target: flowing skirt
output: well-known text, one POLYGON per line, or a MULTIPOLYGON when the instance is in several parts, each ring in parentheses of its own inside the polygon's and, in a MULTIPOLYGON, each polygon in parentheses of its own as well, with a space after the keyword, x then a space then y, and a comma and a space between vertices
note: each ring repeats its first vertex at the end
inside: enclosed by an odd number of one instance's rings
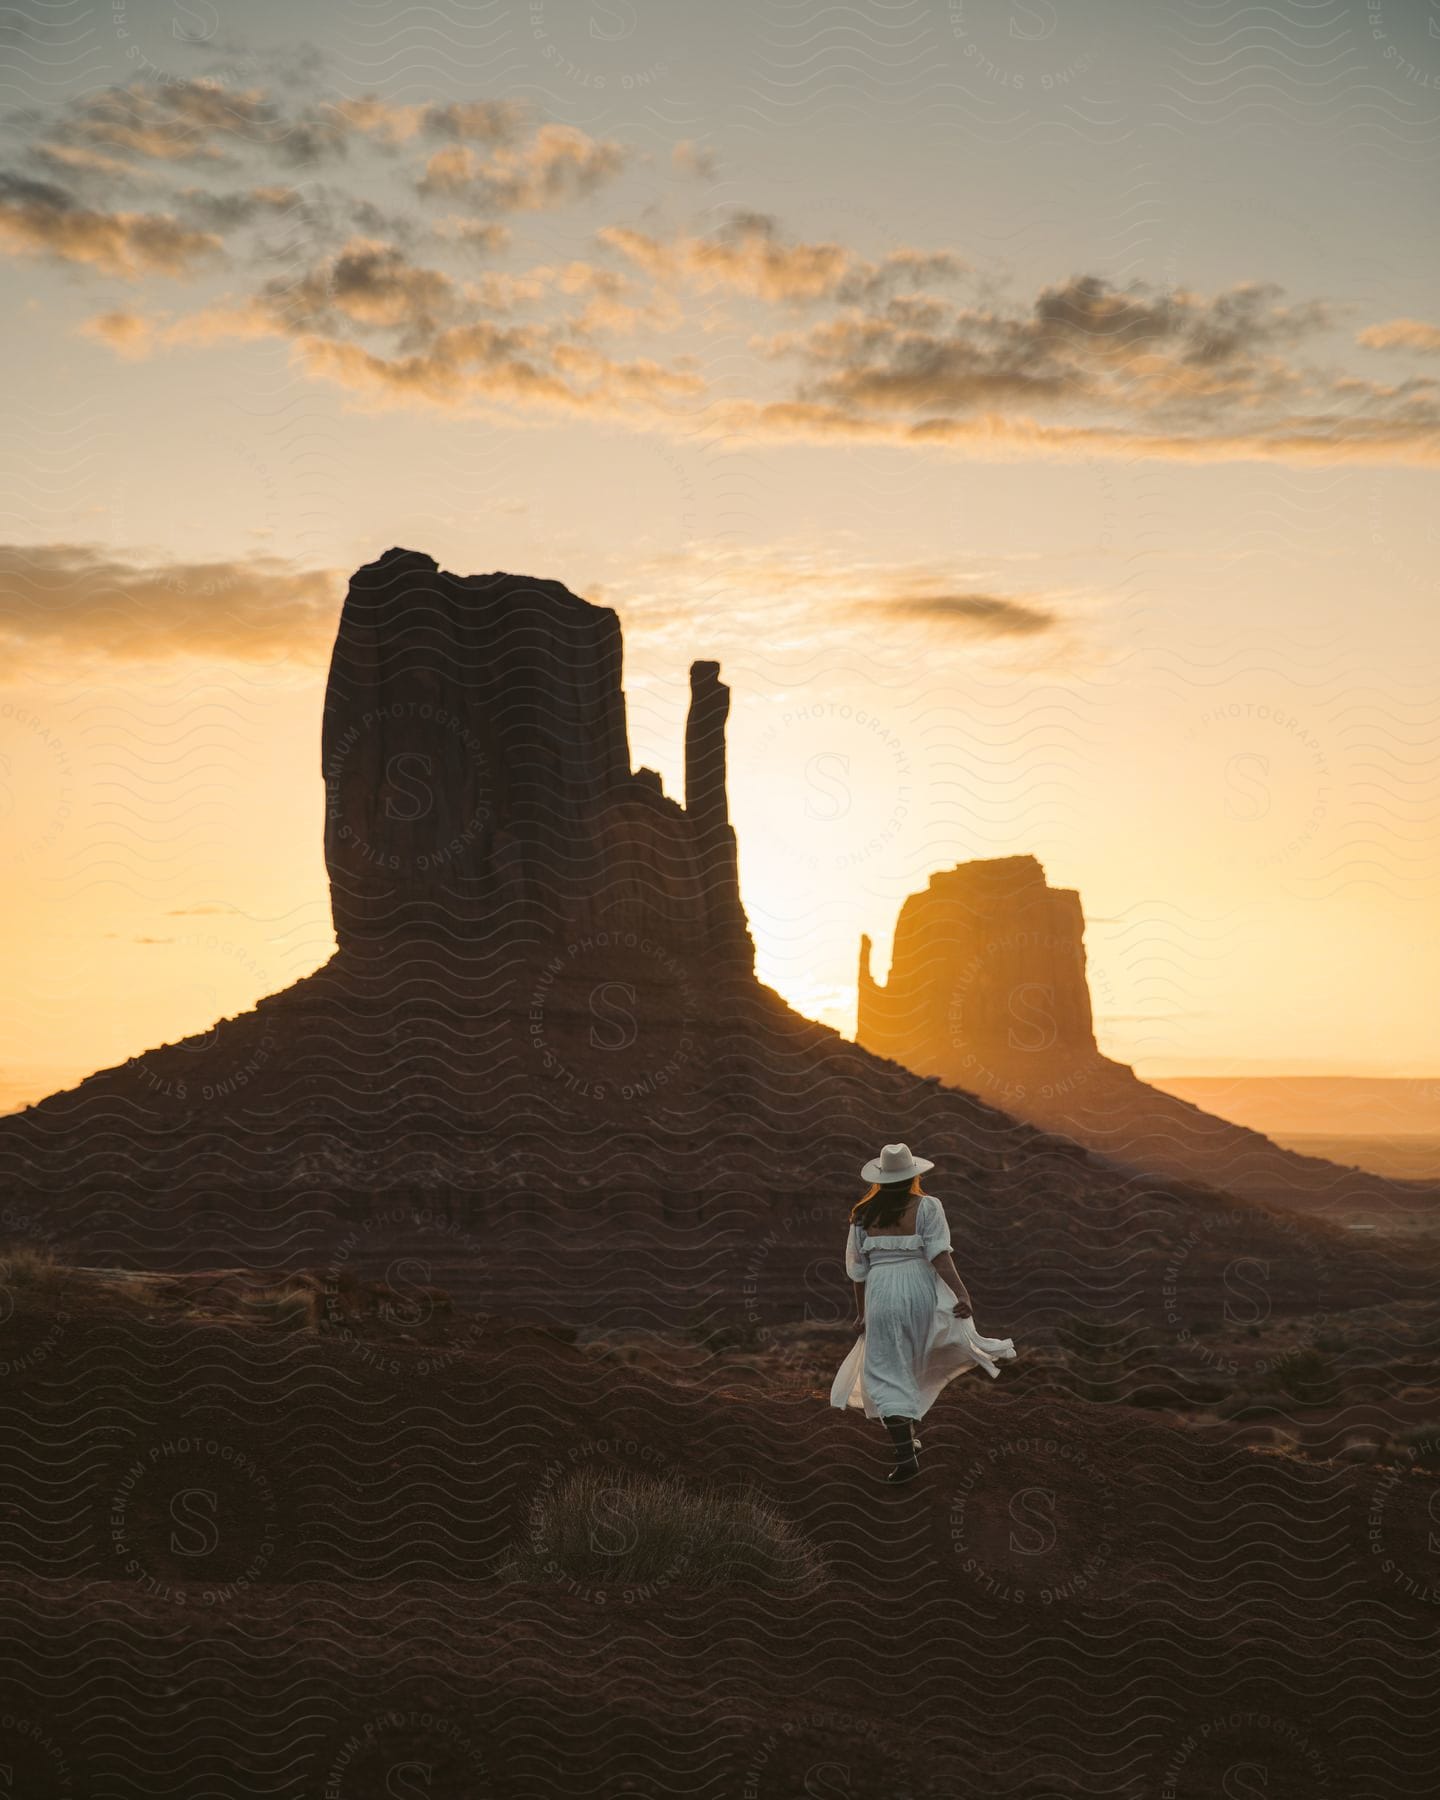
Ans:
POLYGON ((998 1377, 997 1361, 1015 1358, 1014 1340, 985 1338, 978 1333, 972 1320, 955 1315, 955 1297, 928 1261, 919 1259, 873 1264, 866 1285, 866 1327, 838 1371, 830 1395, 832 1406, 862 1408, 869 1419, 891 1416, 922 1418, 947 1382, 977 1366, 998 1377))

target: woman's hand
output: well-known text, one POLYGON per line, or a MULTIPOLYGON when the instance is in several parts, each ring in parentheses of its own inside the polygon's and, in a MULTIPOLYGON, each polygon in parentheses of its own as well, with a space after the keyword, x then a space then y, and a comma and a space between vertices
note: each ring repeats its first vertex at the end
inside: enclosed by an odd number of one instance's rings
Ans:
POLYGON ((941 1281, 954 1295, 956 1316, 963 1318, 973 1317, 969 1294, 955 1267, 951 1251, 943 1251, 930 1260, 941 1281))

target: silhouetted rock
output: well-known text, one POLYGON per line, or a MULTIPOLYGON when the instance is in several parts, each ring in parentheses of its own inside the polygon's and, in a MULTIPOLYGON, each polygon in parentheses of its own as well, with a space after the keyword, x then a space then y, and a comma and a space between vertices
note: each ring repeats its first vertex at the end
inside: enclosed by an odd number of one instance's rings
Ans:
POLYGON ((750 967, 754 954, 739 897, 734 834, 726 815, 724 728, 729 699, 714 663, 695 664, 686 748, 687 807, 666 799, 654 771, 630 769, 619 618, 553 582, 501 573, 461 577, 442 572, 428 555, 395 549, 353 576, 342 614, 325 699, 322 756, 326 793, 325 847, 336 933, 342 952, 375 951, 406 937, 482 937, 490 944, 570 943, 593 929, 657 931, 669 948, 750 967))
POLYGON ((871 977, 871 939, 861 937, 856 1042, 881 1056, 976 1093, 1005 1110, 1137 1168, 1209 1184, 1262 1202, 1347 1217, 1378 1212, 1394 1218, 1429 1207, 1436 1199, 1435 1183, 1402 1183, 1282 1149, 1256 1131, 1237 1126, 1140 1080, 1131 1068, 1103 1056, 1096 1045, 1086 970, 1083 911, 1076 891, 1049 888, 1041 864, 1031 855, 965 863, 931 876, 926 889, 905 899, 897 922, 889 976, 882 986, 871 977))
POLYGON ((1006 1063, 1022 1055, 1027 1064, 1085 1062, 1098 1057, 1085 964, 1083 912, 1077 892, 1049 888, 1039 861, 1029 855, 969 863, 932 875, 926 889, 904 901, 896 928, 889 981, 882 987, 870 976, 871 939, 861 939, 857 1038, 869 1049, 958 1083, 958 1071, 995 1059, 1006 1063), (942 1038, 948 1067, 938 1067, 942 1038))

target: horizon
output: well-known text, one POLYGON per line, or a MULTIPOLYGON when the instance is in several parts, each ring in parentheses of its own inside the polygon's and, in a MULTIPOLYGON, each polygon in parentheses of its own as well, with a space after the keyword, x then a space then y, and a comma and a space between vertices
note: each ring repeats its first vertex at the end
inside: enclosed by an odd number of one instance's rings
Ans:
POLYGON ((413 543, 449 569, 523 568, 620 613, 632 758, 678 793, 687 664, 718 659, 731 689, 731 804, 760 976, 800 1012, 852 1035, 860 934, 883 975, 898 907, 939 868, 1024 853, 1081 896, 1100 1048, 1150 1079, 1252 1074, 1428 1079, 1440 1070, 1440 1027, 1422 1000, 1439 975, 1433 503, 1440 327, 1423 155, 1434 107, 1404 67, 1426 51, 1404 10, 1326 30, 1299 19, 1289 51, 1246 39, 1266 99, 1206 73, 1216 43, 1174 39, 1152 10, 1111 0, 1047 26, 922 3, 871 19, 866 51, 756 9, 630 8, 631 21, 529 10, 458 46, 445 72, 404 35, 385 73, 342 6, 307 7, 303 34, 268 0, 233 34, 201 13, 140 4, 91 31, 74 66, 48 70, 44 108, 7 113, 0 242, 14 303, 4 357, 16 516, 5 551, 0 796, 16 855, 3 918, 15 958, 0 1106, 20 1105, 244 1009, 321 965, 333 949, 320 840, 319 700, 345 576, 385 543, 413 543))

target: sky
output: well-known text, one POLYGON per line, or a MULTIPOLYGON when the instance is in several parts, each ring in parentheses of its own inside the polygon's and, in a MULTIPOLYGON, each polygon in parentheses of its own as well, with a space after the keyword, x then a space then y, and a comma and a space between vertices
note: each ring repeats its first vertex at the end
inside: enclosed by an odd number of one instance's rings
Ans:
POLYGON ((1440 457, 1440 6, 1421 0, 1294 0, 1258 8, 1191 0, 866 0, 839 9, 802 0, 540 0, 424 6, 71 0, 6 18, 0 122, 0 278, 6 283, 0 566, 0 798, 8 959, 0 1106, 20 1104, 238 1011, 321 965, 334 948, 321 852, 320 698, 347 573, 399 543, 462 573, 507 569, 558 579, 622 617, 633 758, 678 794, 689 661, 717 656, 731 689, 731 797, 760 974, 803 1012, 850 1032, 861 931, 884 969, 898 906, 938 868, 1027 851, 1082 898, 1101 1047, 1147 1074, 1440 1072, 1440 677, 1435 474, 1440 457))

